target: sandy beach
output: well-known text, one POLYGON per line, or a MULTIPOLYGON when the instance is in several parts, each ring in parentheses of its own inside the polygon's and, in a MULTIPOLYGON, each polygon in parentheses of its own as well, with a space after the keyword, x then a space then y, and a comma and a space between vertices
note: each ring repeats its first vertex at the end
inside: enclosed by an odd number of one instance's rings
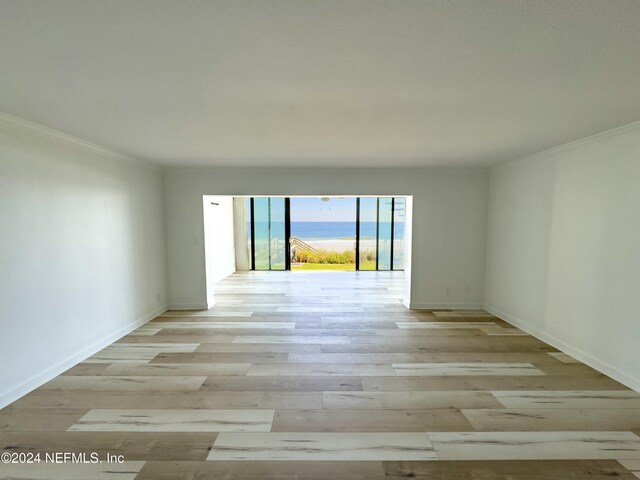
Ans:
MULTIPOLYGON (((304 242, 318 250, 324 250, 338 252, 342 252, 350 250, 355 251, 355 239, 329 239, 325 240, 311 240, 304 242)), ((368 249, 375 250, 375 240, 363 240, 361 243, 361 249, 368 249)))
MULTIPOLYGON (((351 250, 355 251, 355 239, 328 239, 324 240, 311 240, 304 242, 318 250, 322 250, 340 252, 351 250)), ((360 244, 361 251, 375 251, 376 247, 376 241, 372 239, 362 240, 360 244)), ((403 240, 395 240, 394 247, 398 253, 403 251, 404 244, 403 240)))
POLYGON ((306 241, 305 243, 318 250, 324 250, 338 252, 342 252, 350 250, 355 250, 355 239, 328 239, 326 240, 314 240, 306 241))

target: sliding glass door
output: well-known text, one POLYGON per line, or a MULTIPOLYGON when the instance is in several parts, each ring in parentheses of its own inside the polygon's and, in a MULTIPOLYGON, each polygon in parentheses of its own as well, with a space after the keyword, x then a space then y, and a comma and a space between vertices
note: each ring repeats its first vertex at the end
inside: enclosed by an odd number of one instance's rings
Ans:
POLYGON ((392 258, 393 270, 404 270, 404 265, 405 225, 406 223, 406 201, 405 197, 394 197, 393 218, 393 224, 392 258))
POLYGON ((253 199, 253 239, 252 243, 254 247, 254 257, 253 270, 270 270, 270 219, 270 211, 269 198, 257 197, 253 199))
POLYGON ((378 227, 377 246, 378 250, 377 257, 377 270, 391 270, 392 265, 391 260, 392 230, 392 222, 393 214, 392 209, 393 199, 388 197, 381 197, 377 199, 378 201, 378 219, 377 223, 378 227))
POLYGON ((356 267, 357 270, 377 270, 377 198, 373 197, 363 197, 357 199, 358 227, 357 245, 358 257, 358 261, 356 267))
POLYGON ((404 229, 406 201, 404 197, 359 197, 356 205, 357 215, 357 270, 404 270, 404 229))
MULTIPOLYGON (((355 270, 384 271, 404 269, 404 239, 406 211, 406 199, 402 197, 356 197, 356 211, 355 270)), ((286 197, 253 197, 249 199, 250 237, 248 241, 251 252, 251 270, 291 270, 290 245, 291 228, 290 213, 290 199, 286 197)), ((331 228, 331 222, 315 222, 324 228, 331 228)), ((315 249, 309 245, 305 245, 318 255, 327 253, 315 249)))
POLYGON ((270 205, 270 270, 286 270, 286 246, 288 242, 285 226, 285 198, 281 197, 269 197, 270 205))
POLYGON ((251 220, 252 270, 287 270, 288 263, 286 225, 285 198, 281 197, 253 197, 251 201, 251 220))

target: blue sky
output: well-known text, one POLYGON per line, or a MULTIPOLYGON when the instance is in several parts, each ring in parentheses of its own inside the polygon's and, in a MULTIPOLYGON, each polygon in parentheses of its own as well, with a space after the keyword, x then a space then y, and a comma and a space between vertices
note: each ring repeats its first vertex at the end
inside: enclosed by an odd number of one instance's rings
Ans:
POLYGON ((331 197, 328 202, 324 202, 318 197, 292 197, 290 203, 291 210, 290 211, 292 222, 302 222, 306 221, 317 222, 341 221, 342 222, 355 222, 356 218, 356 199, 352 197, 343 198, 331 197))

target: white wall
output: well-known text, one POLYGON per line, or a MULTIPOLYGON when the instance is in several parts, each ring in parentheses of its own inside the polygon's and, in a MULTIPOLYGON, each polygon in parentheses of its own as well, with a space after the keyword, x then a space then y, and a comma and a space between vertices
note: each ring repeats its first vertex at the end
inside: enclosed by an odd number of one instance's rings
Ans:
POLYGON ((631 387, 640 391, 640 124, 634 124, 522 160, 497 166, 491 169, 485 304, 489 310, 631 387))
POLYGON ((206 271, 206 279, 207 301, 209 308, 215 304, 214 291, 215 284, 235 271, 235 251, 233 197, 217 196, 207 196, 203 196, 204 239, 206 271))
POLYGON ((6 404, 105 346, 163 310, 166 305, 166 255, 164 242, 162 184, 160 171, 143 163, 131 161, 63 135, 5 115, 0 115, 0 407, 6 404))
POLYGON ((202 195, 413 195, 412 263, 409 269, 411 277, 411 305, 416 308, 455 306, 460 307, 477 307, 482 305, 484 272, 488 186, 488 174, 486 169, 382 168, 378 169, 272 168, 173 168, 165 170, 165 196, 169 281, 169 303, 174 308, 206 308, 207 303, 202 203, 202 195))
MULTIPOLYGON (((405 275, 404 282, 403 303, 407 308, 411 308, 412 269, 413 247, 412 243, 413 233, 413 197, 408 195, 405 199, 405 223, 404 232, 405 236, 404 243, 404 269, 405 275)), ((414 308, 418 308, 417 304, 414 308)))

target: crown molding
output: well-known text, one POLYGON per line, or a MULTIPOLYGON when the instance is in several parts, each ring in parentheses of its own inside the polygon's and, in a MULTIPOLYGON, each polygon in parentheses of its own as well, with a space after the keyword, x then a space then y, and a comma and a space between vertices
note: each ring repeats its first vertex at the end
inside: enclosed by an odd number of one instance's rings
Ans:
POLYGON ((62 143, 84 150, 124 162, 135 164, 145 167, 161 170, 161 166, 148 161, 126 155, 122 153, 103 146, 74 136, 49 127, 0 111, 0 123, 4 124, 10 127, 19 129, 25 131, 62 143))
POLYGON ((517 164, 536 160, 548 156, 561 153, 570 150, 590 145, 599 141, 615 137, 636 129, 640 130, 640 120, 632 123, 594 134, 583 138, 549 148, 526 156, 510 160, 503 161, 490 166, 490 169, 505 167, 517 164))

